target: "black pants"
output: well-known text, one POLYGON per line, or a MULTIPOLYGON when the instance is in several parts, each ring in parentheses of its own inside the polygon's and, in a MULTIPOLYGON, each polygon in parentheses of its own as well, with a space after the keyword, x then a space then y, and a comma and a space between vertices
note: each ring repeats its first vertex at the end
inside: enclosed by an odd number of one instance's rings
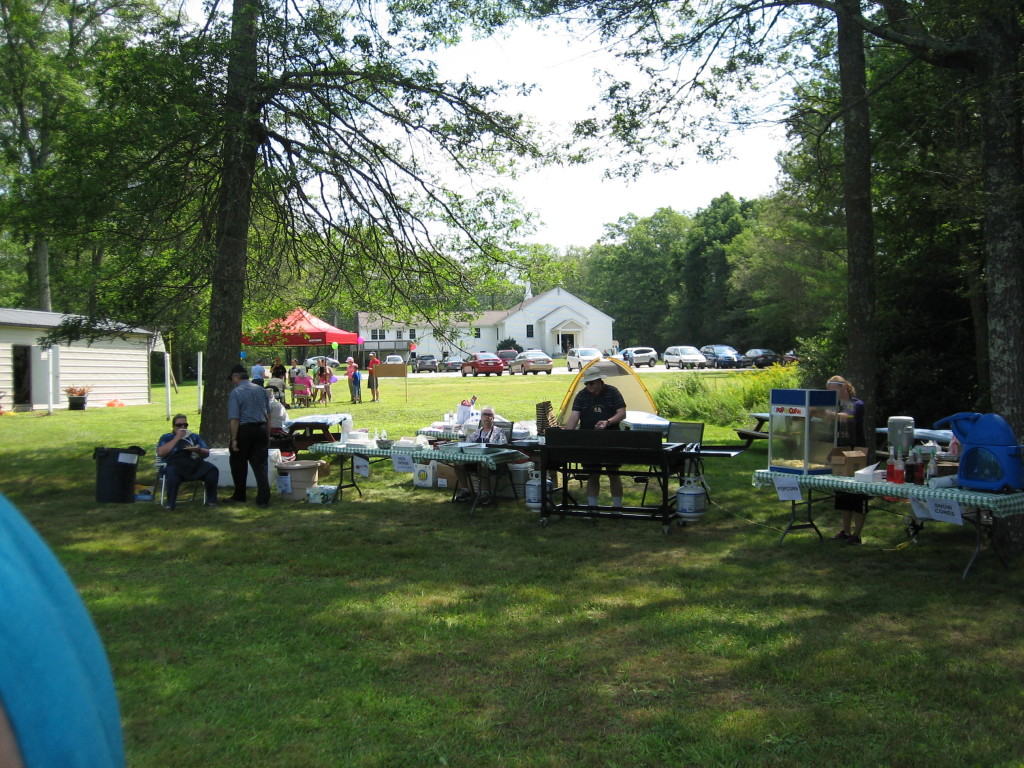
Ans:
POLYGON ((177 494, 181 483, 187 481, 199 480, 204 483, 206 494, 206 503, 211 504, 216 504, 219 478, 219 469, 208 461, 191 461, 187 464, 179 465, 170 462, 165 469, 165 504, 173 509, 176 505, 177 494))
POLYGON ((256 504, 263 506, 268 505, 270 500, 270 486, 268 476, 268 428, 266 423, 239 424, 237 436, 237 450, 230 452, 229 461, 234 488, 233 500, 246 501, 246 484, 249 466, 254 474, 257 487, 256 504))

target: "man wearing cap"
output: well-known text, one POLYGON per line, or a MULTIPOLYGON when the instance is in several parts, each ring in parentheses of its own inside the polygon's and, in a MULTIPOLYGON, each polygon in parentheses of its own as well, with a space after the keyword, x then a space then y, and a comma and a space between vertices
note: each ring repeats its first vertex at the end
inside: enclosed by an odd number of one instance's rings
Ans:
MULTIPOLYGON (((566 424, 566 429, 620 430, 619 425, 626 416, 626 407, 624 399, 618 389, 604 383, 601 371, 592 366, 583 376, 584 389, 578 393, 573 402, 572 409, 566 424)), ((587 480, 587 492, 588 506, 597 507, 600 491, 600 465, 589 465, 584 468, 592 471, 587 480)), ((613 473, 610 477, 610 486, 613 506, 621 507, 623 494, 621 477, 613 473)), ((606 470, 613 471, 618 469, 618 465, 608 465, 606 470)))
POLYGON ((230 379, 234 385, 228 399, 228 414, 230 430, 230 448, 229 461, 234 487, 233 501, 246 502, 246 484, 248 467, 252 468, 257 486, 257 507, 267 507, 270 500, 270 488, 268 476, 268 460, 269 434, 268 425, 270 406, 266 390, 248 380, 248 373, 242 365, 235 365, 230 374, 230 379))

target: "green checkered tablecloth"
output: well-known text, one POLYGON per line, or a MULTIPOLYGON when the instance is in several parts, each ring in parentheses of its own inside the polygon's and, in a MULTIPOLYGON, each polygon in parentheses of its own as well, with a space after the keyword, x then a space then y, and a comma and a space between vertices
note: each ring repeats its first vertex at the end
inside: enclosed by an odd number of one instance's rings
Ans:
POLYGON ((1002 493, 992 493, 954 488, 932 488, 926 485, 900 484, 885 482, 859 482, 850 477, 827 475, 803 475, 757 470, 753 473, 752 484, 756 487, 772 486, 775 478, 796 479, 802 488, 837 491, 875 496, 891 497, 924 501, 933 500, 957 501, 962 507, 981 509, 991 512, 994 517, 1007 517, 1024 514, 1024 492, 1002 493))
POLYGON ((411 451, 398 449, 384 449, 338 443, 315 443, 309 449, 312 453, 325 456, 340 455, 355 455, 371 457, 392 457, 396 455, 410 455, 414 462, 421 463, 436 461, 448 464, 479 464, 493 470, 502 465, 518 461, 523 458, 523 453, 511 449, 493 453, 465 453, 461 451, 425 449, 411 451))

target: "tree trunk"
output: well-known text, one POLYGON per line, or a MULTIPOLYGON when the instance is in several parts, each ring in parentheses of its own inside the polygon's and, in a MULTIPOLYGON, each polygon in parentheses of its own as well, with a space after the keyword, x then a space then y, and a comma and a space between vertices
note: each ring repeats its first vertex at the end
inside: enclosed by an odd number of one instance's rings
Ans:
POLYGON ((876 414, 875 305, 875 251, 871 188, 871 147, 863 32, 860 26, 853 21, 859 14, 859 0, 842 0, 837 18, 837 55, 843 111, 844 139, 844 197, 846 223, 848 287, 847 294, 848 365, 850 378, 865 403, 865 429, 870 455, 869 462, 873 461, 876 414))
POLYGON ((988 26, 982 30, 984 63, 981 73, 983 107, 982 128, 984 189, 986 197, 988 336, 992 407, 1009 421, 1019 439, 1024 432, 1024 355, 1021 351, 1024 340, 1024 316, 1021 311, 1024 301, 1024 213, 1021 198, 1024 188, 1019 73, 1020 30, 1014 13, 1006 13, 999 19, 986 19, 988 26))
POLYGON ((33 253, 38 295, 38 308, 42 311, 52 311, 48 240, 43 236, 36 236, 33 242, 33 253))
POLYGON ((228 379, 230 370, 239 360, 247 264, 247 239, 251 216, 251 197, 262 131, 257 100, 257 57, 259 0, 234 0, 232 16, 232 47, 229 57, 225 105, 225 134, 222 150, 222 177, 216 217, 215 252, 211 284, 211 297, 206 356, 208 377, 203 400, 202 433, 211 445, 223 446, 228 444, 227 400, 231 385, 228 379))

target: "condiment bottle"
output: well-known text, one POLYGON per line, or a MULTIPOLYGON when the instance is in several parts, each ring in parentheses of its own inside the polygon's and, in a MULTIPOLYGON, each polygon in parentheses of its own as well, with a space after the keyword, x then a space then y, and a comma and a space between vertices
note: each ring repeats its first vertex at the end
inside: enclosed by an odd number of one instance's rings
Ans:
POLYGON ((904 482, 908 484, 914 484, 919 482, 917 473, 918 467, 916 456, 916 450, 911 449, 904 467, 904 482))
POLYGON ((895 467, 894 448, 890 444, 889 449, 889 455, 886 464, 886 482, 895 482, 895 467))
POLYGON ((901 456, 898 455, 894 466, 894 482, 897 484, 903 484, 905 481, 905 464, 901 456))

